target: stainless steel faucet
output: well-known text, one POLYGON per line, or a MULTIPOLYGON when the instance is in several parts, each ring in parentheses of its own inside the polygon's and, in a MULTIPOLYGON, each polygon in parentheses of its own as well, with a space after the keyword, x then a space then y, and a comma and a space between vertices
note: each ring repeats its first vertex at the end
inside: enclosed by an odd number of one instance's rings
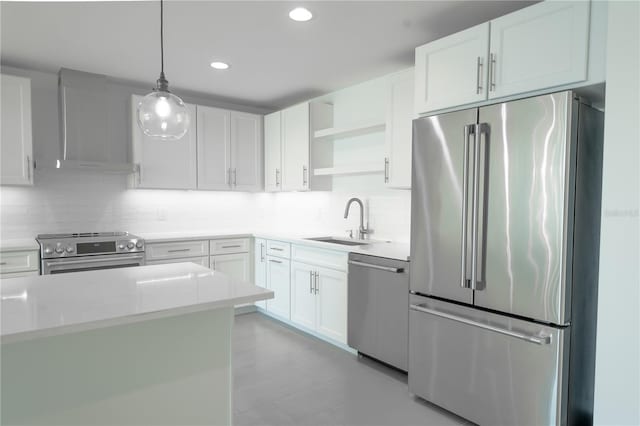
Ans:
POLYGON ((360 207, 360 223, 358 231, 358 239, 366 239, 368 234, 372 231, 368 227, 368 222, 366 228, 364 225, 364 206, 362 201, 358 198, 353 198, 349 199, 346 205, 345 209, 344 218, 347 220, 351 204, 355 201, 360 207))

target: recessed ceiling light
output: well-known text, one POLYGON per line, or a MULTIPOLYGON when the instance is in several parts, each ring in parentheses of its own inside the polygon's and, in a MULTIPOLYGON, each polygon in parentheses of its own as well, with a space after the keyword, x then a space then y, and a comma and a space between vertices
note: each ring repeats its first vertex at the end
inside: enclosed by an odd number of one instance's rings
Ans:
POLYGON ((210 65, 212 68, 220 70, 225 70, 229 68, 229 66, 227 63, 221 62, 215 61, 217 62, 212 62, 210 65))
POLYGON ((299 7, 294 9, 289 12, 289 17, 293 20, 301 22, 309 21, 312 17, 313 16, 311 12, 307 9, 302 7, 299 7))

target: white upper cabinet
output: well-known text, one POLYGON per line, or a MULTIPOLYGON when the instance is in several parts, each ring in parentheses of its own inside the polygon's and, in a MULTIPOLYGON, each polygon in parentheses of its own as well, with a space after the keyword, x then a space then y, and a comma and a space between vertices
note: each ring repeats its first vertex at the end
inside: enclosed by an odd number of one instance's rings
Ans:
POLYGON ((14 185, 33 185, 33 178, 32 128, 31 111, 31 87, 30 80, 26 78, 0 74, 1 113, 0 122, 1 133, 0 146, 0 183, 14 185))
POLYGON ((419 113, 436 110, 456 105, 462 105, 479 101, 486 99, 487 93, 486 83, 488 66, 486 58, 489 44, 489 23, 485 23, 443 38, 416 48, 415 57, 415 111, 419 113))
POLYGON ((543 1, 491 21, 416 48, 415 101, 415 113, 419 114, 532 92, 540 93, 603 82, 602 63, 604 59, 606 8, 601 2, 577 1, 543 1))
POLYGON ((265 165, 264 169, 265 177, 265 191, 270 192, 281 191, 281 185, 282 156, 281 149, 281 112, 275 112, 264 117, 264 149, 265 165))
POLYGON ((187 104, 190 117, 190 127, 186 134, 180 139, 176 141, 168 141, 151 138, 145 135, 136 123, 136 106, 142 97, 133 94, 131 107, 132 127, 132 143, 133 159, 138 168, 134 181, 134 186, 138 188, 179 189, 196 189, 197 185, 196 148, 197 143, 196 116, 196 105, 187 104))
POLYGON ((262 166, 263 162, 262 149, 263 142, 262 131, 262 116, 247 113, 237 112, 231 112, 230 116, 231 126, 231 157, 232 181, 233 189, 241 191, 258 191, 262 190, 263 175, 262 166))
POLYGON ((309 103, 304 103, 288 108, 282 111, 282 160, 283 165, 282 176, 282 191, 303 191, 309 189, 309 138, 310 134, 309 119, 309 103))
POLYGON ((490 52, 491 71, 490 80, 489 98, 493 98, 587 80, 589 25, 590 2, 586 1, 545 1, 491 21, 490 52))
POLYGON ((133 185, 138 188, 227 190, 250 191, 260 191, 262 187, 262 116, 258 115, 205 106, 186 104, 190 114, 190 128, 184 137, 177 141, 154 140, 144 135, 136 124, 135 115, 135 107, 141 96, 132 95, 132 148, 134 161, 139 168, 133 185))
POLYGON ((389 83, 388 106, 386 129, 385 158, 385 167, 384 182, 387 187, 394 188, 409 189, 411 185, 412 121, 414 117, 413 109, 414 83, 414 71, 410 69, 392 76, 389 83))
POLYGON ((203 106, 197 106, 197 161, 198 165, 197 174, 197 185, 198 189, 221 190, 231 189, 231 161, 230 112, 226 110, 203 106))

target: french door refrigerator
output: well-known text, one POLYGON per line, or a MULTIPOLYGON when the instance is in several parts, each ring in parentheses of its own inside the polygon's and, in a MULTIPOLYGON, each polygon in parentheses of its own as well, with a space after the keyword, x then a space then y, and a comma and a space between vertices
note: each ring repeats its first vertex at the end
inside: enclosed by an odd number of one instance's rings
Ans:
POLYGON ((413 156, 410 281, 409 391, 480 425, 557 425, 590 423, 592 412, 601 184, 603 115, 568 91, 418 119, 413 121, 413 156))

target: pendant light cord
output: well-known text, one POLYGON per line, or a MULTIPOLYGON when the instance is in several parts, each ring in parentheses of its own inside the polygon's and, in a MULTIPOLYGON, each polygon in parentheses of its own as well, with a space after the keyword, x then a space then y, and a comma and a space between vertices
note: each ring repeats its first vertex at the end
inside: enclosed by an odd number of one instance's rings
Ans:
POLYGON ((160 28, 161 44, 160 42, 161 50, 161 73, 164 78, 164 51, 163 30, 163 0, 160 0, 160 28))

